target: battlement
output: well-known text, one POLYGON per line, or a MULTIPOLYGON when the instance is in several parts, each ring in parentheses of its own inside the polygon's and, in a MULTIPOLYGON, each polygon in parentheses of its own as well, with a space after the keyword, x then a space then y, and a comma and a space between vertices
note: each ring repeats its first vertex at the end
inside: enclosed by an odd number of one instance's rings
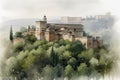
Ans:
POLYGON ((66 23, 47 23, 46 18, 47 19, 45 16, 46 19, 41 21, 36 21, 36 34, 35 34, 38 40, 45 38, 47 41, 52 41, 62 39, 72 41, 77 40, 81 41, 83 45, 85 45, 86 48, 98 47, 102 46, 102 40, 101 42, 100 37, 97 37, 95 38, 91 36, 83 36, 84 31, 83 26, 82 24, 66 23))

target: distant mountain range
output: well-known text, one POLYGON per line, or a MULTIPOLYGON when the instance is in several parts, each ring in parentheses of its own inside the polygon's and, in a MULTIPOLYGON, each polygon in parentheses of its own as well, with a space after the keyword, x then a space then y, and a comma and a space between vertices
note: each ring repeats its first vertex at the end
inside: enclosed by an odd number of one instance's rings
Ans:
MULTIPOLYGON (((90 34, 95 35, 93 36, 99 35, 103 37, 105 39, 110 37, 110 30, 114 23, 114 19, 104 20, 106 19, 102 19, 98 21, 94 21, 86 20, 80 23, 84 25, 84 30, 90 34)), ((31 18, 29 19, 18 19, 6 21, 0 24, 0 34, 3 34, 8 36, 6 37, 10 36, 7 34, 9 34, 9 30, 11 25, 12 25, 13 29, 14 32, 18 31, 21 27, 27 27, 29 25, 35 25, 35 21, 40 20, 40 19, 35 18, 31 18)), ((51 19, 53 20, 48 20, 48 23, 61 23, 62 21, 58 19, 51 19)))
MULTIPOLYGON (((22 27, 24 27, 30 25, 35 25, 35 21, 40 20, 40 19, 35 18, 32 18, 28 19, 18 19, 6 21, 1 23, 0 25, 0 29, 6 29, 12 25, 12 27, 16 29, 22 27)), ((56 19, 52 20, 48 20, 49 23, 53 23, 53 22, 57 23, 61 21, 59 20, 56 19)))
POLYGON ((2 23, 1 24, 1 28, 7 28, 11 26, 12 25, 14 27, 20 28, 21 27, 29 25, 34 25, 35 21, 39 19, 35 19, 33 18, 31 19, 18 19, 6 21, 2 23))
MULTIPOLYGON (((19 30, 20 30, 21 27, 27 27, 29 25, 35 25, 35 21, 37 21, 41 19, 34 18, 31 18, 27 19, 20 19, 10 20, 0 23, 0 35, 3 35, 4 33, 5 37, 7 36, 8 38, 9 34, 8 36, 10 27, 11 25, 13 28, 14 33, 15 32, 19 30)), ((60 21, 61 20, 54 19, 50 20, 47 21, 50 23, 54 23, 52 22, 59 23, 60 21)))

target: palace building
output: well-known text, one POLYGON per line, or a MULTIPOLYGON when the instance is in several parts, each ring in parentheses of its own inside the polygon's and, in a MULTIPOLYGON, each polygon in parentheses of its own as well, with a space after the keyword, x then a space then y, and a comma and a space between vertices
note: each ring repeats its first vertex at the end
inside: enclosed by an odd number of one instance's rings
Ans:
POLYGON ((46 39, 48 41, 52 41, 62 39, 72 41, 78 40, 82 42, 83 45, 87 48, 92 48, 101 47, 103 43, 102 39, 99 38, 101 37, 95 37, 97 38, 90 36, 85 36, 84 33, 83 25, 82 24, 78 24, 68 23, 70 24, 66 23, 47 23, 47 17, 45 16, 44 15, 43 20, 37 21, 36 22, 36 28, 35 35, 39 41, 41 39, 46 39))

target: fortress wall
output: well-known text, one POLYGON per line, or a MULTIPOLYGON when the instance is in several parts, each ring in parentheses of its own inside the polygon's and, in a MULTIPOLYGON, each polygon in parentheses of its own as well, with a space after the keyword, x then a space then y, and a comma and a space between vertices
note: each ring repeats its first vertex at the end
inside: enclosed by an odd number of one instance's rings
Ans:
POLYGON ((78 37, 74 39, 77 40, 81 41, 82 44, 87 48, 88 48, 87 43, 88 39, 87 41, 87 37, 78 37))

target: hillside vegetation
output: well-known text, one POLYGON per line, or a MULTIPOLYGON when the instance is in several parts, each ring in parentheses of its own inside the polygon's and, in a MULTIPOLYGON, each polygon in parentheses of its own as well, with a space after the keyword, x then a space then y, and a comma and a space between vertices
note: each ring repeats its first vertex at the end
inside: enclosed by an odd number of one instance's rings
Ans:
POLYGON ((39 80, 37 79, 50 80, 62 78, 60 79, 63 80, 63 78, 67 78, 70 80, 74 77, 84 76, 93 77, 103 76, 103 78, 105 74, 109 74, 112 68, 113 62, 113 57, 109 56, 110 54, 108 49, 104 47, 86 49, 82 44, 80 41, 75 41, 71 42, 67 40, 61 40, 63 39, 56 41, 48 42, 45 40, 36 40, 35 37, 31 36, 32 37, 24 36, 25 40, 25 43, 21 42, 18 43, 14 45, 10 42, 8 44, 6 48, 6 60, 4 64, 4 70, 3 68, 4 76, 12 77, 12 80, 16 79, 19 80, 39 80))

